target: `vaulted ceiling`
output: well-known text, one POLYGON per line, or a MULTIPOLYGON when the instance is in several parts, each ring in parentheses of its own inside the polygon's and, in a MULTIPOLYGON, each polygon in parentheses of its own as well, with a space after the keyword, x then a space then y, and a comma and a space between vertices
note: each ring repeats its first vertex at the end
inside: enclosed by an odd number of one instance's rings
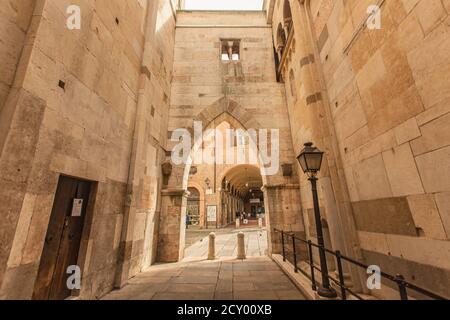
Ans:
POLYGON ((260 190, 263 185, 262 177, 259 168, 251 165, 240 165, 231 169, 226 175, 225 180, 231 184, 239 193, 245 197, 252 191, 259 194, 260 190))

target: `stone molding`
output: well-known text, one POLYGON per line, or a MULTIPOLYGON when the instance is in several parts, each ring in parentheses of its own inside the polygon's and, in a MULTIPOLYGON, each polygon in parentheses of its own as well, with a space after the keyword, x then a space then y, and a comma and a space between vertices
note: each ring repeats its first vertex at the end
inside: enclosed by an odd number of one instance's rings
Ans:
POLYGON ((165 189, 161 190, 161 195, 164 196, 175 196, 186 197, 187 199, 188 195, 187 190, 183 189, 175 188, 168 188, 170 189, 165 189))

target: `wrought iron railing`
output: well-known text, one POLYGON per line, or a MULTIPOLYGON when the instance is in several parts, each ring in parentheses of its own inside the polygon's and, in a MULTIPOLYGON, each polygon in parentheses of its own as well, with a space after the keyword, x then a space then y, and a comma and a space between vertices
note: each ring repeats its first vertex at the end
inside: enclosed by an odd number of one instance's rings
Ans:
MULTIPOLYGON (((356 292, 346 285, 343 267, 343 261, 347 262, 357 267, 368 270, 369 266, 346 256, 342 255, 340 251, 333 251, 314 243, 310 240, 306 240, 299 238, 292 232, 287 232, 278 229, 274 229, 275 233, 279 233, 281 238, 283 262, 286 261, 289 247, 286 242, 291 244, 292 248, 292 261, 289 261, 293 264, 295 273, 300 272, 310 280, 312 284, 312 290, 317 291, 317 283, 315 275, 315 271, 321 272, 321 269, 313 262, 313 249, 323 250, 326 255, 330 255, 334 257, 336 261, 336 266, 338 275, 338 279, 331 276, 329 274, 325 275, 329 280, 337 285, 340 289, 340 295, 343 300, 348 300, 348 293, 360 300, 365 300, 362 294, 356 292), (304 261, 309 265, 310 273, 309 273, 298 267, 298 252, 296 244, 298 242, 307 246, 307 255, 304 261)), ((401 300, 408 300, 408 289, 434 300, 448 300, 437 294, 422 288, 409 282, 400 274, 393 276, 384 272, 380 272, 381 277, 396 284, 398 288, 399 295, 401 300)))

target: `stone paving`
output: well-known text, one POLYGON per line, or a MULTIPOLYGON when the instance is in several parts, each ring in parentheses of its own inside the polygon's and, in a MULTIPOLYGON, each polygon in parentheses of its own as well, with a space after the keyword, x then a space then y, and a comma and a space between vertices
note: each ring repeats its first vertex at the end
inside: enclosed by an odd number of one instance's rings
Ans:
POLYGON ((214 232, 214 230, 200 229, 192 229, 190 228, 186 230, 185 247, 188 248, 197 242, 201 240, 207 236, 210 232, 214 232))
MULTIPOLYGON (((242 231, 245 235, 246 253, 247 257, 262 257, 267 256, 267 233, 266 229, 261 229, 256 228, 252 229, 220 229, 216 231, 216 257, 237 257, 237 234, 242 231)), ((208 253, 208 235, 196 242, 185 250, 185 260, 202 257, 207 257, 208 253)))
POLYGON ((121 289, 113 292, 103 298, 107 300, 301 300, 305 298, 296 287, 274 262, 267 255, 267 233, 265 229, 243 229, 239 230, 227 229, 219 229, 216 234, 216 252, 217 260, 211 261, 206 260, 208 247, 208 236, 186 249, 185 258, 182 262, 170 264, 161 264, 150 267, 147 271, 130 280, 128 285, 121 289), (237 234, 241 231, 245 233, 247 260, 236 260, 237 250, 237 234))
POLYGON ((145 272, 130 280, 128 285, 120 290, 116 290, 104 297, 105 300, 304 300, 303 295, 271 259, 267 257, 253 257, 246 260, 238 260, 231 258, 224 258, 214 261, 201 260, 191 261, 184 261, 179 263, 155 265, 145 272))

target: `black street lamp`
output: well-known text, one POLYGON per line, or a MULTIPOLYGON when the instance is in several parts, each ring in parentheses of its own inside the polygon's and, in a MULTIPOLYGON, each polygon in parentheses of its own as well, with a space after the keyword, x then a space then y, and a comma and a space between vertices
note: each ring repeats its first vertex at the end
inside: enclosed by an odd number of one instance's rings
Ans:
POLYGON ((319 296, 330 298, 337 298, 337 293, 330 285, 328 274, 328 270, 326 258, 325 247, 322 228, 319 203, 317 189, 317 180, 318 182, 317 174, 320 170, 324 153, 317 148, 313 147, 313 143, 305 143, 305 147, 297 158, 304 173, 308 175, 310 181, 312 186, 312 190, 314 207, 314 212, 318 245, 319 245, 319 255, 321 268, 322 282, 322 286, 317 291, 319 296))

